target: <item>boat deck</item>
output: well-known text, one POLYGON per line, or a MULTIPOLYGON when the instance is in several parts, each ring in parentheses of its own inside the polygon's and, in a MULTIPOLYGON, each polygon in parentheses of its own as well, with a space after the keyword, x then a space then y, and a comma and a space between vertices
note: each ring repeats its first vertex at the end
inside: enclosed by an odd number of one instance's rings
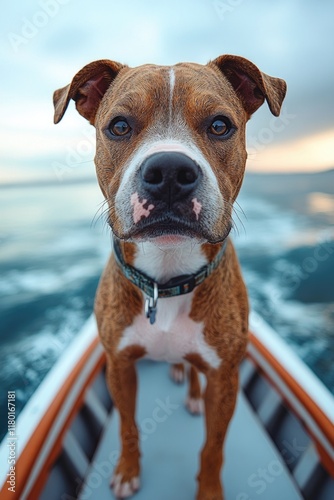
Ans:
MULTIPOLYGON (((204 439, 204 422, 202 416, 191 416, 185 408, 184 403, 186 389, 184 385, 175 385, 169 377, 167 364, 144 361, 138 363, 139 389, 137 408, 137 421, 141 430, 142 467, 141 478, 141 490, 135 495, 136 500, 190 500, 195 497, 199 455, 204 439)), ((260 421, 244 395, 240 391, 235 414, 229 429, 225 447, 226 461, 223 470, 223 481, 226 500, 247 500, 261 495, 264 499, 277 500, 293 500, 302 498, 295 485, 292 477, 273 443, 269 439, 260 421)), ((103 500, 114 498, 109 486, 110 474, 116 462, 119 449, 118 416, 116 412, 111 412, 79 496, 81 500, 96 498, 103 500)))
MULTIPOLYGON (((240 389, 237 406, 225 442, 225 463, 222 474, 226 500, 251 500, 259 496, 265 500, 332 500, 334 496, 334 437, 333 432, 334 398, 311 372, 260 318, 253 316, 253 324, 247 354, 240 366, 240 389)), ((114 498, 109 483, 119 455, 118 413, 114 409, 105 378, 105 356, 97 335, 95 319, 91 316, 81 331, 36 391, 18 418, 16 428, 17 441, 16 458, 17 477, 15 498, 24 500, 105 500, 114 498)), ((204 417, 191 416, 185 408, 186 385, 176 385, 169 377, 169 364, 142 360, 137 363, 139 379, 139 392, 137 400, 137 422, 140 429, 142 458, 141 488, 134 498, 138 500, 189 500, 195 498, 199 456, 204 440, 204 417)), ((0 497, 5 500, 14 498, 8 487, 8 436, 0 444, 0 497)))

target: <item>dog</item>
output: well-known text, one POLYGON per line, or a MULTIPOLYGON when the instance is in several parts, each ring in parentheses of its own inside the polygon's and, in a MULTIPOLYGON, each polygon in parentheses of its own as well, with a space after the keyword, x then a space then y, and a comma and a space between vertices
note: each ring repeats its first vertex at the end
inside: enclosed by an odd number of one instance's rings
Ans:
POLYGON ((171 66, 144 65, 134 68, 109 60, 98 60, 87 65, 76 74, 70 84, 54 92, 55 124, 61 120, 71 99, 75 101, 77 111, 95 127, 97 141, 95 161, 98 181, 108 206, 108 222, 113 232, 114 250, 100 280, 95 303, 95 310, 100 338, 106 352, 108 386, 120 415, 122 451, 112 481, 115 497, 130 497, 140 486, 140 462, 139 437, 135 419, 136 377, 135 362, 142 357, 171 362, 174 381, 183 379, 185 361, 189 369, 188 409, 193 413, 201 413, 202 402, 198 371, 205 374, 207 383, 203 398, 206 422, 206 441, 201 452, 197 494, 197 500, 221 500, 223 496, 220 474, 223 461, 223 442, 235 405, 238 387, 238 367, 246 349, 248 333, 248 299, 235 251, 229 236, 233 224, 232 217, 233 204, 242 184, 247 156, 245 144, 245 126, 252 114, 266 101, 273 115, 278 116, 286 91, 286 82, 261 72, 253 63, 239 56, 222 55, 205 65, 182 63, 171 66))

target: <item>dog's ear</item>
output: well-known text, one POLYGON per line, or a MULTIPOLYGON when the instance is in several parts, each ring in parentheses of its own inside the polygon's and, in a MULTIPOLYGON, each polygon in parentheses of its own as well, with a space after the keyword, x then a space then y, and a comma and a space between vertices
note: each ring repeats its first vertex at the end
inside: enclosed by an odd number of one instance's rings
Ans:
POLYGON ((121 69, 127 67, 119 63, 108 60, 97 60, 83 67, 74 77, 71 83, 65 87, 54 91, 53 100, 55 110, 54 119, 54 123, 58 123, 62 118, 71 99, 75 100, 77 111, 94 125, 95 116, 100 103, 106 91, 121 69))
POLYGON ((244 108, 250 117, 263 103, 266 98, 271 113, 276 116, 279 116, 281 106, 285 96, 287 87, 285 81, 281 79, 272 77, 260 71, 253 63, 246 59, 238 56, 228 55, 222 55, 208 64, 211 65, 216 65, 230 83, 241 100, 244 108))

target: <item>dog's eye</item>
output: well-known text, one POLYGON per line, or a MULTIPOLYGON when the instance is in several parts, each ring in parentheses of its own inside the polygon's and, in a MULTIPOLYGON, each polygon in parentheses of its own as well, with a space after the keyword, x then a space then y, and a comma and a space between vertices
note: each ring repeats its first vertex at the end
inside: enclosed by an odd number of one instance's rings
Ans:
POLYGON ((118 118, 113 119, 108 128, 109 131, 112 135, 117 136, 124 136, 128 134, 131 130, 131 128, 129 124, 126 119, 121 117, 116 117, 118 118))
POLYGON ((232 127, 229 119, 225 117, 218 117, 214 119, 209 127, 209 132, 214 135, 219 136, 223 136, 227 135, 230 131, 232 127))

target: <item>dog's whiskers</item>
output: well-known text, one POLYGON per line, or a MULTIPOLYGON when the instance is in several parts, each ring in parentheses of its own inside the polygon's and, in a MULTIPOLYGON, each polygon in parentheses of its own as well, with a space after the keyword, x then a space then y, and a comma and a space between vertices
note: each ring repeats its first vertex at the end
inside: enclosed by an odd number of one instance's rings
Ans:
POLYGON ((95 227, 100 220, 102 221, 103 225, 103 230, 104 230, 108 227, 109 223, 109 201, 110 200, 106 199, 99 203, 99 205, 100 205, 93 218, 91 223, 91 227, 95 227))

